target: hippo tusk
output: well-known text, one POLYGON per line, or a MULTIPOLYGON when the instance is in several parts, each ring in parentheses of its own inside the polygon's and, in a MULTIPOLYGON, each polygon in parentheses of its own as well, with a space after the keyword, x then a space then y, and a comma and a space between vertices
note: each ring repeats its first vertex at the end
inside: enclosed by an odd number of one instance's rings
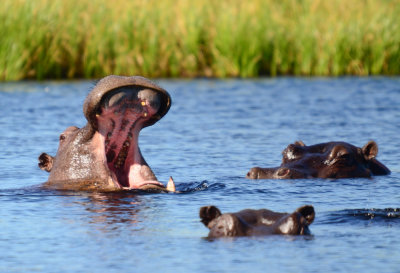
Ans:
POLYGON ((170 176, 169 180, 166 187, 167 191, 172 192, 176 192, 176 189, 174 181, 172 177, 170 176))

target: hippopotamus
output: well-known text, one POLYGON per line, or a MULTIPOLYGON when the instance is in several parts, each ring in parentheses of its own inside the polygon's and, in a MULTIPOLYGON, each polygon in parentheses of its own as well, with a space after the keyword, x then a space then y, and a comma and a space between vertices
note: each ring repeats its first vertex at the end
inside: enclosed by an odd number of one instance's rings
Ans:
POLYGON ((376 159, 378 152, 378 146, 375 141, 370 141, 361 148, 357 147, 345 142, 330 142, 307 146, 301 141, 297 141, 293 144, 290 144, 282 153, 283 157, 281 166, 273 168, 266 168, 254 167, 247 173, 246 178, 253 179, 290 179, 313 178, 349 178, 364 177, 368 178, 374 175, 385 175, 390 174, 390 170, 376 159))
POLYGON ((315 216, 315 212, 313 206, 309 205, 300 207, 292 213, 284 213, 276 212, 266 209, 252 210, 254 209, 247 209, 234 213, 226 213, 222 214, 220 210, 214 206, 206 206, 200 208, 200 217, 203 224, 210 229, 208 236, 208 238, 228 237, 249 236, 271 235, 275 234, 286 235, 309 235, 310 231, 308 227, 314 220, 315 216))
POLYGON ((159 181, 143 157, 138 145, 139 132, 142 128, 153 125, 167 113, 171 105, 171 98, 167 91, 146 78, 137 76, 128 77, 111 75, 99 80, 84 101, 83 112, 88 122, 82 129, 75 126, 68 127, 59 137, 59 146, 55 157, 42 153, 39 157, 39 167, 43 170, 50 172, 48 179, 44 186, 56 189, 81 190, 91 190, 110 191, 128 189, 135 189, 165 191, 175 191, 175 186, 171 177, 166 187, 159 181))

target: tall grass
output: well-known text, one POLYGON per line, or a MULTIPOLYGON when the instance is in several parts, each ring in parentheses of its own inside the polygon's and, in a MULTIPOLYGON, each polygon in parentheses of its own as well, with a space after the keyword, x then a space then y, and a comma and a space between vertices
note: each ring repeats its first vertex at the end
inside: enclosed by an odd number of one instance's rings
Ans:
POLYGON ((0 11, 0 80, 15 80, 29 78, 95 78, 110 74, 142 75, 150 77, 188 77, 201 76, 228 77, 232 76, 251 77, 269 75, 353 75, 400 74, 400 0, 248 0, 198 0, 194 1, 182 0, 113 0, 2 0, 0 11))

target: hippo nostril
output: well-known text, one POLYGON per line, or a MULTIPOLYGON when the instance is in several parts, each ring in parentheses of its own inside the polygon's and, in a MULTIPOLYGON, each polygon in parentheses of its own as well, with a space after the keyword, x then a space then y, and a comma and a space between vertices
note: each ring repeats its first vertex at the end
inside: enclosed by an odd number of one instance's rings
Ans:
POLYGON ((277 176, 280 177, 285 177, 289 175, 291 171, 289 170, 291 169, 285 168, 280 168, 277 173, 277 176))
POLYGON ((246 178, 255 178, 255 175, 250 171, 249 171, 246 176, 246 178))
POLYGON ((252 167, 248 173, 247 172, 246 178, 253 179, 259 179, 260 173, 260 168, 258 167, 253 167, 253 169, 252 167))

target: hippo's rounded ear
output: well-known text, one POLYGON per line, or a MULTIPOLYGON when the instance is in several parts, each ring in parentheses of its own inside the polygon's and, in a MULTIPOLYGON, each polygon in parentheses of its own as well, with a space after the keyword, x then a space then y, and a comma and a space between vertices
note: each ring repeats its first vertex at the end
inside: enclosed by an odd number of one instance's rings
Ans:
POLYGON ((306 146, 303 141, 299 140, 294 143, 294 144, 300 146, 304 146, 302 147, 306 146))
POLYGON ((52 168, 54 158, 46 153, 42 153, 39 157, 38 159, 39 161, 38 165, 40 169, 44 170, 48 172, 50 172, 52 168))
POLYGON ((308 225, 309 225, 314 221, 315 215, 315 211, 313 207, 314 206, 309 205, 305 205, 305 206, 300 207, 295 211, 301 214, 306 220, 308 225))
POLYGON ((204 206, 206 207, 201 207, 200 210, 199 215, 203 224, 208 227, 208 224, 214 219, 220 216, 221 214, 220 210, 217 207, 213 206, 204 206))
POLYGON ((362 150, 364 157, 366 160, 370 160, 376 157, 378 153, 378 146, 376 142, 371 140, 362 148, 362 150))

